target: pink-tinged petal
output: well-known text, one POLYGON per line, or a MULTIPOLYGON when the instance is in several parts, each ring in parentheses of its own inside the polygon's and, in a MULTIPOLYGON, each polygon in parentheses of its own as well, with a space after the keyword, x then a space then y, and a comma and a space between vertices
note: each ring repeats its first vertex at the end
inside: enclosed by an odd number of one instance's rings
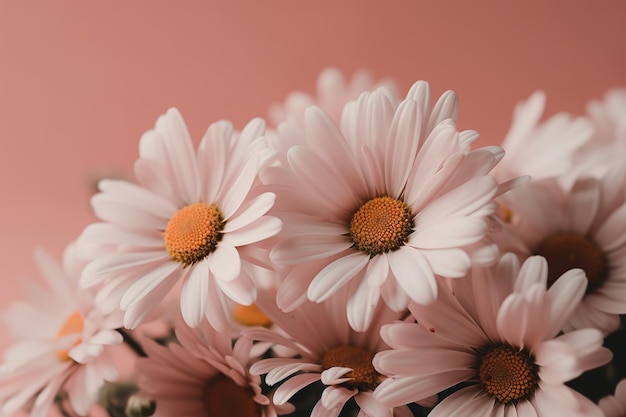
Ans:
POLYGON ((99 219, 108 222, 124 227, 137 229, 160 230, 164 230, 167 224, 168 219, 151 214, 144 206, 139 207, 128 204, 125 200, 122 202, 108 194, 100 193, 93 196, 90 201, 95 214, 99 219))
POLYGON ((419 215, 427 222, 448 217, 469 216, 476 212, 493 201, 498 186, 495 180, 490 176, 481 176, 472 179, 445 194, 436 200, 428 204, 419 215))
POLYGON ((521 348, 525 347, 524 341, 528 327, 534 325, 534 323, 528 323, 529 310, 529 306, 522 295, 512 294, 504 300, 497 317, 497 325, 498 333, 511 345, 515 347, 521 348))
MULTIPOLYGON (((140 185, 165 198, 173 202, 171 203, 184 204, 175 194, 170 181, 171 175, 168 175, 168 170, 163 167, 157 160, 140 157, 135 161, 134 166, 135 177, 140 185)), ((147 136, 145 134, 142 139, 147 136)))
POLYGON ((469 256, 464 250, 458 249, 446 249, 442 250, 432 249, 425 249, 420 251, 431 267, 434 273, 443 276, 451 278, 456 278, 465 276, 470 267, 472 262, 469 256))
MULTIPOLYGON (((365 392, 361 391, 354 397, 357 404, 362 411, 365 416, 388 417, 401 417, 401 415, 395 413, 393 409, 385 406, 374 398, 372 392, 365 392)), ((413 414, 409 412, 408 416, 413 416, 413 414)))
POLYGON ((220 288, 218 287, 214 278, 210 276, 209 281, 207 304, 205 315, 212 327, 218 331, 226 329, 230 322, 230 308, 224 294, 220 288))
POLYGON ((347 255, 336 260, 328 265, 318 273, 310 284, 307 291, 307 297, 312 301, 319 302, 323 301, 339 290, 342 286, 346 284, 366 266, 369 258, 365 253, 358 252, 347 255))
POLYGON ((560 384, 568 381, 578 376, 580 372, 574 347, 568 344, 558 340, 549 340, 540 344, 533 352, 535 359, 535 363, 540 366, 540 379, 550 384, 560 384))
POLYGON ((276 198, 275 193, 267 192, 247 201, 241 206, 239 211, 233 215, 233 217, 227 221, 222 232, 227 233, 234 231, 255 221, 268 212, 274 204, 276 198))
POLYGON ((135 281, 126 292, 122 298, 120 304, 121 309, 127 310, 144 298, 162 282, 168 279, 173 280, 177 279, 171 275, 178 269, 181 268, 181 264, 174 262, 167 262, 160 265, 135 281))
POLYGON ((430 116, 426 130, 427 134, 434 129, 436 125, 447 119, 457 120, 459 105, 459 101, 455 92, 448 90, 441 95, 433 107, 430 116))
POLYGON ((291 362, 280 366, 276 366, 269 371, 266 376, 266 383, 271 386, 299 372, 310 372, 318 374, 318 380, 321 369, 321 366, 316 364, 298 362, 292 359, 291 362))
POLYGON ((226 242, 222 241, 217 246, 215 250, 206 258, 207 264, 210 270, 218 281, 232 281, 240 275, 241 271, 241 260, 237 249, 226 242))
POLYGON ((254 182, 258 175, 260 161, 258 154, 252 154, 248 160, 236 177, 232 179, 232 182, 224 183, 221 188, 216 202, 224 215, 224 219, 228 221, 240 207, 250 192, 254 182))
POLYGON ((396 111, 390 127, 389 137, 386 144, 385 155, 385 187, 388 193, 392 196, 400 196, 403 191, 405 185, 415 157, 417 152, 423 122, 418 111, 417 102, 410 100, 402 102, 396 111))
POLYGON ((539 416, 561 416, 584 417, 604 417, 601 409, 588 399, 581 394, 562 384, 554 385, 543 384, 540 389, 536 391, 535 396, 532 400, 539 416))
POLYGON ((208 295, 209 269, 206 261, 203 261, 192 267, 193 268, 183 282, 180 297, 180 303, 182 315, 185 322, 191 327, 195 327, 199 325, 205 316, 206 305, 208 295))
POLYGON ((169 219, 180 209, 168 199, 145 188, 127 181, 105 179, 98 182, 98 187, 100 191, 121 204, 138 209, 141 209, 153 216, 163 219, 169 219))
POLYGON ((442 372, 432 375, 420 375, 398 376, 388 378, 379 385, 374 392, 374 398, 389 407, 395 407, 404 405, 421 400, 453 386, 468 379, 466 372, 451 371, 453 372, 442 372))
POLYGON ((358 392, 358 389, 355 388, 351 390, 343 387, 328 386, 322 393, 320 401, 325 408, 330 409, 339 408, 339 409, 343 408, 344 404, 358 392))
POLYGON ((350 297, 347 304, 347 317, 351 328, 358 332, 363 332, 368 329, 373 319, 380 296, 380 291, 379 287, 369 285, 369 281, 366 277, 360 280, 353 280, 351 286, 350 297))
POLYGON ((352 368, 348 368, 344 367, 334 366, 321 372, 321 382, 326 385, 338 385, 342 383, 346 382, 352 379, 351 377, 344 377, 347 373, 352 372, 352 368))
POLYGON ((531 256, 523 263, 515 281, 514 292, 519 293, 524 293, 531 287, 537 284, 540 284, 547 288, 548 266, 546 259, 541 256, 531 256))
POLYGON ((398 283, 411 299, 419 304, 426 305, 432 303, 437 297, 437 286, 432 269, 421 253, 415 249, 404 246, 388 254, 390 269, 398 283))
POLYGON ((464 346, 480 346, 485 344, 488 339, 480 327, 475 323, 473 319, 459 303, 449 289, 440 284, 439 287, 437 301, 426 306, 415 303, 409 305, 409 309, 420 325, 431 333, 435 333, 438 337, 455 345, 464 346))
MULTIPOLYGON (((300 352, 301 348, 292 341, 273 331, 267 329, 257 328, 249 328, 242 332, 243 336, 250 338, 257 341, 267 342, 285 347, 296 352, 300 352)), ((251 373, 258 375, 268 372, 275 364, 278 366, 283 364, 283 358, 271 358, 269 359, 265 359, 253 364, 250 369, 251 373), (266 367, 266 361, 272 361, 267 363, 270 367, 266 367)), ((294 360, 291 358, 287 358, 285 364, 294 360)))
POLYGON ((384 253, 369 260, 365 274, 365 278, 370 286, 379 287, 384 283, 387 278, 389 274, 389 264, 387 255, 388 254, 384 253))
POLYGON ((319 150, 321 158, 325 161, 328 161, 328 165, 336 168, 341 177, 345 179, 346 183, 352 184, 351 190, 366 190, 367 187, 347 142, 343 135, 337 126, 327 114, 321 109, 315 106, 311 106, 305 110, 305 128, 306 140, 308 144, 315 144, 315 149, 319 150))
POLYGON ((155 130, 163 139, 167 154, 169 158, 174 175, 174 180, 180 193, 180 198, 187 203, 195 203, 199 198, 199 183, 197 162, 191 138, 184 121, 178 110, 174 108, 170 108, 166 113, 158 118, 155 126, 155 130))
POLYGON ((290 265, 328 258, 329 257, 340 253, 350 248, 353 244, 347 237, 337 234, 333 234, 313 235, 309 234, 283 239, 274 247, 270 253, 270 259, 280 265, 290 265))
POLYGON ((406 96, 406 100, 412 100, 417 102, 420 118, 424 121, 423 126, 423 134, 428 134, 426 131, 428 118, 430 113, 431 107, 431 91, 428 82, 423 80, 419 80, 412 85, 409 90, 406 96))
POLYGON ((417 225, 415 232, 409 238, 408 245, 418 248, 431 249, 446 249, 469 245, 482 239, 487 231, 487 226, 481 218, 463 217, 446 218, 431 222, 426 222, 418 215, 416 219, 417 225))
POLYGON ((482 392, 478 385, 472 385, 455 392, 446 398, 429 413, 429 417, 465 417, 470 416, 493 417, 502 417, 505 411, 505 405, 495 401, 482 392))
POLYGON ((275 390, 273 397, 274 404, 281 405, 285 403, 295 394, 303 388, 319 380, 321 376, 318 374, 304 373, 293 377, 286 381, 275 390))
POLYGON ((225 244, 238 247, 259 242, 275 235, 279 232, 282 226, 282 222, 279 218, 271 216, 264 216, 236 230, 225 233, 221 244, 225 244))
POLYGON ((405 310, 410 300, 407 293, 400 287, 396 279, 387 279, 381 287, 381 296, 386 304, 392 311, 396 312, 400 312, 405 310))
POLYGON ((79 243, 99 245, 126 245, 138 247, 155 248, 163 249, 164 245, 164 241, 162 231, 152 230, 143 230, 139 232, 121 228, 111 223, 92 223, 84 229, 79 238, 79 243))
MULTIPOLYGON (((378 353, 373 360, 373 364, 378 371, 386 375, 422 375, 423 379, 428 379, 431 375, 446 372, 457 371, 468 375, 468 379, 477 372, 473 369, 476 362, 476 354, 469 348, 462 350, 455 350, 447 347, 442 343, 438 346, 429 346, 426 342, 423 345, 416 348, 395 349, 378 353)), ((434 336, 425 334, 424 337, 434 338, 434 336)))
POLYGON ((144 297, 140 299, 124 313, 123 322, 124 327, 131 329, 135 329, 159 304, 179 280, 173 279, 163 279, 160 284, 144 297))
POLYGON ((613 355, 610 350, 602 346, 604 339, 603 334, 597 329, 586 328, 588 329, 581 329, 569 332, 559 336, 556 340, 567 343, 568 345, 572 346, 577 356, 577 365, 580 373, 584 371, 604 365, 610 361, 613 355))
POLYGON ((222 281, 216 280, 216 284, 227 297, 239 304, 249 306, 256 300, 257 293, 257 289, 253 282, 247 274, 243 274, 236 279, 231 281, 222 281))
POLYGON ((330 206, 333 212, 339 212, 342 216, 347 216, 354 207, 358 207, 361 201, 354 192, 354 187, 347 183, 345 178, 338 174, 335 167, 330 165, 313 151, 307 148, 300 146, 295 146, 289 150, 288 155, 289 163, 293 171, 306 186, 315 197, 323 199, 325 203, 330 206))
POLYGON ((94 285, 100 282, 101 276, 113 272, 132 269, 145 266, 150 264, 157 263, 161 264, 165 262, 169 262, 169 256, 165 250, 159 250, 161 251, 141 252, 113 253, 104 255, 97 258, 86 266, 81 275, 80 282, 80 286, 84 288, 94 285))
POLYGON ((584 296, 587 285, 587 280, 584 271, 580 269, 573 269, 566 272, 552 285, 548 291, 551 297, 552 301, 550 317, 550 327, 546 336, 552 337, 562 330, 572 315, 579 307, 580 303, 584 296))
POLYGON ((613 212, 608 219, 607 218, 596 233, 594 237, 598 244, 602 247, 605 252, 610 252, 626 244, 626 233, 624 233, 626 222, 626 204, 624 204, 613 212))
POLYGON ((598 180, 591 178, 585 178, 577 181, 569 192, 568 197, 565 202, 564 212, 569 221, 569 230, 576 232, 582 235, 586 235, 590 228, 595 218, 598 211, 600 200, 600 185, 598 180))
POLYGON ((200 143, 198 150, 198 168, 201 182, 203 186, 202 193, 203 200, 210 203, 215 202, 223 180, 225 171, 226 155, 227 143, 232 134, 233 128, 231 123, 227 121, 219 121, 210 125, 200 143))
MULTIPOLYGON (((307 299, 306 294, 309 283, 306 272, 302 275, 297 267, 296 269, 289 274, 287 276, 279 286, 276 296, 276 301, 279 308, 286 312, 290 312, 294 310, 303 303, 307 299)), ((313 273, 313 274, 318 273, 316 269, 313 273)), ((306 266, 302 267, 306 270, 306 266)))

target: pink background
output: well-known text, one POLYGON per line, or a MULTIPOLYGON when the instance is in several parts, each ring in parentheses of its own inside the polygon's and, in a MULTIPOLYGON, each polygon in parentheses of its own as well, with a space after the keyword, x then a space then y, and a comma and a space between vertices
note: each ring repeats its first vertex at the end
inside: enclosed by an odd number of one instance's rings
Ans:
POLYGON ((589 2, 585 1, 517 2, 384 0, 248 1, 65 1, 0 1, 0 249, 0 308, 16 295, 16 283, 26 275, 36 275, 31 259, 32 249, 40 245, 59 257, 63 249, 92 219, 88 202, 95 179, 104 176, 131 177, 139 138, 169 106, 177 106, 186 118, 194 138, 198 139, 210 122, 227 117, 240 127, 253 116, 266 116, 269 106, 297 89, 313 92, 317 75, 326 66, 336 66, 349 75, 357 68, 368 68, 378 77, 395 77, 403 91, 415 80, 426 78, 437 95, 449 88, 457 91, 461 99, 460 128, 471 128, 482 132, 481 144, 497 144, 506 132, 514 103, 540 88, 548 92, 548 115, 561 110, 582 113, 588 99, 601 97, 611 86, 626 86, 626 3, 621 1, 589 2))

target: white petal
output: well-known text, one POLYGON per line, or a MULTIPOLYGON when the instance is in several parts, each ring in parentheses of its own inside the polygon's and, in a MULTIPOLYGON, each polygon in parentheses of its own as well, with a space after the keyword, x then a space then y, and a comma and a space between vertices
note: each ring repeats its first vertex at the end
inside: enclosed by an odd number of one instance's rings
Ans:
POLYGON ((322 302, 337 291, 365 267, 368 261, 368 255, 360 252, 357 252, 340 258, 332 262, 317 274, 309 286, 307 293, 308 298, 313 301, 322 302))
POLYGON ((184 280, 181 288, 180 301, 181 310, 184 321, 191 327, 195 327, 200 324, 205 315, 206 306, 208 295, 209 269, 207 261, 202 261, 192 267, 193 269, 184 280))
POLYGON ((239 253, 236 248, 222 241, 217 246, 215 250, 208 255, 207 260, 210 269, 217 279, 221 281, 231 281, 240 275, 241 269, 241 261, 239 253))
POLYGON ((419 251, 404 245, 399 249, 388 254, 389 259, 390 269, 399 284, 402 288, 412 300, 419 304, 425 305, 429 304, 435 300, 437 296, 437 287, 434 275, 430 266, 424 257, 419 251))

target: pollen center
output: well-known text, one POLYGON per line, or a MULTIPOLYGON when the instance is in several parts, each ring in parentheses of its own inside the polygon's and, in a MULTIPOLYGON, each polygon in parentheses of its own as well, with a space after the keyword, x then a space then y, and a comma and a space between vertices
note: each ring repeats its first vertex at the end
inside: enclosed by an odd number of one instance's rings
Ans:
POLYGON ((371 199, 361 206, 352 217, 350 224, 349 235, 354 243, 354 247, 367 253, 372 257, 382 253, 395 250, 402 246, 408 241, 408 237, 413 230, 412 216, 410 207, 402 201, 385 196, 371 199))
POLYGON ((170 220, 163 235, 166 248, 171 258, 187 266, 191 265, 203 259, 215 250, 221 237, 220 233, 223 229, 225 223, 221 212, 214 204, 210 205, 200 202, 180 209, 170 220))
POLYGON ((257 305, 253 304, 249 306, 239 305, 235 307, 232 314, 234 319, 239 323, 243 325, 252 327, 256 326, 269 327, 272 325, 272 321, 259 309, 257 305))
POLYGON ((76 311, 69 315, 56 334, 56 340, 69 335, 76 334, 76 339, 70 348, 55 352, 59 360, 64 362, 70 360, 69 351, 71 348, 80 344, 82 340, 80 336, 82 334, 84 327, 84 320, 80 312, 76 311))
POLYGON ((204 402, 207 417, 230 417, 234 416, 241 417, 262 417, 262 406, 254 401, 252 390, 247 387, 242 387, 238 385, 231 379, 221 374, 219 374, 208 382, 205 389, 204 402))
POLYGON ((588 281, 587 293, 591 292, 602 284, 606 279, 608 275, 608 271, 606 259, 603 251, 593 242, 581 235, 574 233, 561 233, 552 236, 544 240, 537 249, 536 254, 546 257, 548 265, 548 282, 550 286, 564 273, 573 268, 580 268, 585 271, 588 281))
POLYGON ((320 363, 324 369, 329 369, 333 367, 341 367, 350 368, 353 370, 344 376, 353 379, 345 384, 354 387, 373 390, 379 385, 382 380, 382 375, 375 370, 372 363, 374 354, 359 347, 347 345, 334 348, 326 352, 321 359, 320 363))
POLYGON ((515 403, 519 400, 529 398, 534 392, 538 385, 538 367, 527 352, 518 350, 508 345, 499 345, 487 349, 480 359, 478 370, 479 379, 485 392, 504 404, 515 403))

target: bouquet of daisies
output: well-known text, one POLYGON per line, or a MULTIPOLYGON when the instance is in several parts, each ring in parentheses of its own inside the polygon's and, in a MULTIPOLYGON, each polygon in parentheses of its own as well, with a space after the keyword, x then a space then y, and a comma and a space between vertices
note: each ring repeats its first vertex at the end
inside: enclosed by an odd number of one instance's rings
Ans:
POLYGON ((2 313, 13 338, 0 368, 0 416, 74 416, 239 417, 310 416, 314 417, 623 416, 626 412, 625 336, 619 318, 626 313, 626 90, 610 90, 603 100, 590 102, 586 115, 558 114, 542 121, 546 97, 538 91, 514 108, 512 125, 500 146, 474 147, 478 132, 457 130, 458 98, 451 90, 433 100, 428 82, 418 81, 404 94, 389 80, 376 81, 366 72, 358 72, 348 81, 334 68, 320 74, 316 97, 297 92, 270 110, 269 120, 253 119, 239 131, 228 121, 213 122, 199 141, 192 141, 180 112, 172 108, 158 118, 155 127, 140 137, 134 180, 102 179, 91 202, 96 218, 66 249, 61 263, 40 249, 34 254, 47 286, 25 283, 27 297, 2 313))

